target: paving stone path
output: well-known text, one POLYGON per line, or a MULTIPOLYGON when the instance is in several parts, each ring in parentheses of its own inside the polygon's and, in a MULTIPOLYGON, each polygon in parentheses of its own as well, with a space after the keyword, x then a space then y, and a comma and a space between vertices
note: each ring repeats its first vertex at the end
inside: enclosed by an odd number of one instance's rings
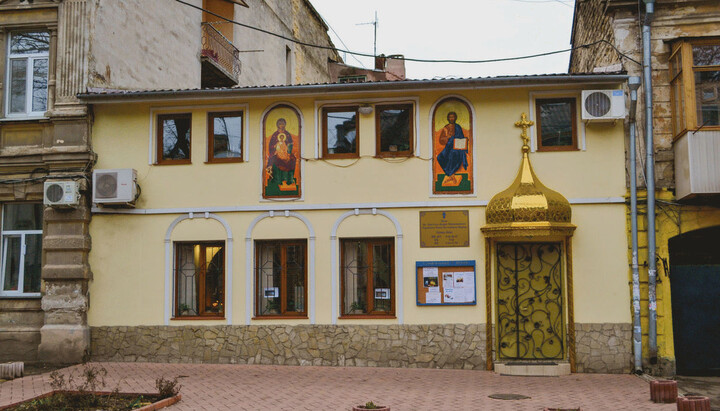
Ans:
MULTIPOLYGON (((180 376, 182 401, 167 410, 350 410, 352 406, 370 401, 390 405, 393 411, 416 410, 542 410, 546 407, 557 408, 580 408, 584 411, 593 410, 676 410, 675 404, 655 404, 650 401, 648 382, 632 375, 606 374, 575 374, 563 377, 514 377, 498 375, 488 371, 354 367, 279 366, 206 364, 130 363, 92 363, 107 369, 106 388, 111 390, 117 386, 122 392, 151 392, 155 390, 155 379, 162 376, 166 378, 180 376), (489 394, 520 394, 532 398, 520 400, 506 400, 490 399, 489 394)), ((51 390, 48 373, 0 383, 0 407, 34 397, 51 390)), ((82 370, 82 366, 73 366, 59 371, 78 375, 82 370)))

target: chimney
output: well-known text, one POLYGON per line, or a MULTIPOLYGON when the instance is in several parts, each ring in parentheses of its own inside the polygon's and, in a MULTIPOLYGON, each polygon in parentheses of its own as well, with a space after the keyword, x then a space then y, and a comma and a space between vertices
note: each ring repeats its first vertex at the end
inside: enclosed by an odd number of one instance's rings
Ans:
POLYGON ((403 55, 395 54, 397 55, 391 55, 387 57, 386 67, 385 70, 387 74, 386 77, 389 80, 406 80, 405 60, 403 55))
POLYGON ((386 58, 384 54, 382 54, 378 56, 375 56, 375 69, 378 70, 385 71, 386 65, 386 58))

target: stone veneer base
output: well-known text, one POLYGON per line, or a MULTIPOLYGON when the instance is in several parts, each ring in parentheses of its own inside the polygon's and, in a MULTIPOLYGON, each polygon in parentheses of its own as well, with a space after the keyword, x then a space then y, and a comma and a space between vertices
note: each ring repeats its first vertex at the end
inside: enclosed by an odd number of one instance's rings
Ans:
MULTIPOLYGON (((485 369, 485 324, 438 324, 434 325, 277 325, 169 326, 113 326, 91 327, 91 358, 96 361, 116 361, 255 364, 402 367, 412 368, 485 369)), ((576 324, 577 372, 624 373, 631 371, 631 324, 576 324)))

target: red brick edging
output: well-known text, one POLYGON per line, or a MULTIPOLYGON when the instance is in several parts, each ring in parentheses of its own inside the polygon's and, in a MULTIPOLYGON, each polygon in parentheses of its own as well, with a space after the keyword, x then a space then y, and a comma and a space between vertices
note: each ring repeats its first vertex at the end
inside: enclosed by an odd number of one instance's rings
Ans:
MULTIPOLYGON (((161 400, 135 410, 136 411, 153 411, 167 407, 180 401, 182 397, 181 393, 177 395, 161 400)), ((0 407, 0 411, 12 408, 29 401, 45 398, 60 393, 78 393, 78 391, 60 390, 52 390, 44 394, 0 407)), ((158 395, 151 393, 130 393, 122 392, 118 393, 110 392, 93 391, 92 393, 100 395, 118 394, 121 395, 158 395)))

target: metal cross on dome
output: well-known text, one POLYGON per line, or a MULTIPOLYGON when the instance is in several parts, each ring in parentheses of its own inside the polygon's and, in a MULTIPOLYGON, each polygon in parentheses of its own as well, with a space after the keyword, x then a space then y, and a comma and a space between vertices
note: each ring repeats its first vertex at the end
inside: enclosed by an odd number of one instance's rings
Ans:
POLYGON ((528 146, 529 140, 527 133, 528 128, 534 125, 534 122, 527 119, 527 114, 522 112, 521 116, 521 120, 514 123, 515 126, 522 128, 521 139, 522 137, 524 146, 528 146))

